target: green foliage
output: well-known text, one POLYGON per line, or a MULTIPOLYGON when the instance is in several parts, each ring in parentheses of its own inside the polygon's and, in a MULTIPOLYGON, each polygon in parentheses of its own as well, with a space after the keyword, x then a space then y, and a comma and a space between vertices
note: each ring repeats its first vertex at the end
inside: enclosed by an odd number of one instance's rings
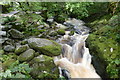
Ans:
POLYGON ((11 59, 15 59, 16 61, 17 56, 13 53, 14 54, 3 55, 5 54, 1 55, 0 56, 0 61, 4 62, 10 60, 11 59))
POLYGON ((68 11, 72 16, 80 19, 86 17, 90 16, 89 15, 89 13, 87 7, 89 7, 95 3, 89 2, 80 2, 78 3, 66 3, 66 10, 68 10, 68 11))
POLYGON ((17 61, 16 61, 12 64, 10 65, 6 71, 0 73, 0 78, 31 78, 31 76, 29 74, 31 70, 31 69, 28 64, 24 63, 19 63, 18 59, 17 61))
POLYGON ((3 23, 1 24, 10 24, 12 22, 16 21, 16 18, 13 16, 10 17, 6 16, 8 17, 3 17, 3 23))
POLYGON ((111 76, 111 78, 118 78, 120 68, 119 67, 120 63, 120 59, 116 58, 117 59, 114 59, 110 61, 109 62, 109 63, 106 69, 108 70, 106 71, 110 74, 108 75, 111 76))

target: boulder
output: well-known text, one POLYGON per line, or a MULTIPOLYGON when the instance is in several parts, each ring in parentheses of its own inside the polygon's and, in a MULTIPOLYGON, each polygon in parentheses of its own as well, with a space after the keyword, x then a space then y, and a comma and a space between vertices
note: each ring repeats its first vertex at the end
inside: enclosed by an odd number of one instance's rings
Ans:
POLYGON ((27 50, 29 47, 28 45, 23 45, 21 46, 20 46, 15 49, 15 53, 18 54, 19 54, 27 50))
POLYGON ((15 29, 10 29, 8 32, 12 38, 19 39, 23 38, 24 36, 21 32, 15 29))
POLYGON ((36 52, 32 49, 28 49, 28 50, 19 55, 18 60, 21 61, 29 61, 34 58, 34 53, 36 52))
POLYGON ((15 48, 15 47, 11 45, 8 45, 4 46, 4 51, 9 52, 14 52, 15 48))
POLYGON ((39 38, 31 38, 27 40, 29 41, 28 42, 29 46, 39 52, 41 52, 46 55, 51 56, 57 56, 61 54, 61 45, 60 45, 57 43, 51 40, 39 38))
POLYGON ((32 68, 31 73, 32 76, 36 78, 58 78, 59 74, 59 70, 58 69, 55 65, 53 61, 53 58, 48 56, 42 55, 40 55, 31 60, 29 64, 30 64, 32 68))

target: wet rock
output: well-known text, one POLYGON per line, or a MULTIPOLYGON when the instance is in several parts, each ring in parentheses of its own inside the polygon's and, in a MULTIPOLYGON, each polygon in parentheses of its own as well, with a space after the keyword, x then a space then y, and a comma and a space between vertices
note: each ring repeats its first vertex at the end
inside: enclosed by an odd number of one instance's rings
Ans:
POLYGON ((8 32, 12 38, 19 39, 23 38, 24 36, 21 32, 15 29, 10 29, 8 32))
POLYGON ((62 29, 66 29, 69 28, 61 24, 55 23, 57 28, 62 29))
POLYGON ((38 51, 39 52, 41 52, 46 55, 51 56, 56 56, 61 54, 61 46, 57 43, 51 40, 39 38, 30 38, 29 40, 28 38, 28 43, 30 47, 38 51))
POLYGON ((40 55, 34 58, 34 59, 30 61, 30 64, 32 68, 31 75, 36 78, 58 78, 59 73, 58 70, 58 69, 55 65, 53 61, 53 58, 52 58, 48 56, 42 55, 40 55))
POLYGON ((36 52, 32 49, 28 49, 28 50, 19 55, 18 60, 21 61, 29 61, 34 58, 34 53, 36 52))
POLYGON ((4 51, 9 52, 14 52, 15 48, 15 47, 11 45, 8 45, 4 46, 4 51))
POLYGON ((21 46, 20 46, 15 49, 15 53, 18 54, 19 54, 27 50, 29 47, 28 45, 23 45, 21 46))

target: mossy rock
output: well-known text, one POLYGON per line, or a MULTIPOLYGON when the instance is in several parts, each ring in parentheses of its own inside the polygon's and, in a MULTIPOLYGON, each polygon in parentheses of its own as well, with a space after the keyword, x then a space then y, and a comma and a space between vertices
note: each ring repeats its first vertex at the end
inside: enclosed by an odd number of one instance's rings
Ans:
POLYGON ((28 50, 19 55, 18 60, 22 62, 25 61, 29 61, 34 58, 34 53, 36 52, 32 49, 28 49, 28 50))
POLYGON ((61 45, 60 45, 54 41, 46 39, 38 38, 31 38, 27 40, 29 41, 28 42, 29 46, 39 52, 41 52, 46 55, 51 56, 56 56, 60 55, 62 51, 61 50, 61 45))
POLYGON ((15 29, 10 29, 8 32, 12 38, 18 39, 22 39, 24 37, 23 33, 22 33, 19 31, 15 29))
POLYGON ((4 51, 9 52, 14 52, 15 51, 15 47, 11 45, 8 45, 4 46, 4 51))
MULTIPOLYGON (((119 76, 118 74, 119 68, 116 66, 120 65, 115 63, 116 61, 120 61, 118 58, 120 57, 119 52, 120 54, 119 48, 118 50, 119 44, 118 42, 120 42, 116 40, 119 38, 115 35, 119 34, 119 27, 117 26, 111 27, 113 26, 107 25, 103 25, 105 26, 100 26, 98 30, 97 28, 93 33, 92 32, 89 36, 87 40, 87 44, 90 50, 90 53, 94 56, 93 59, 93 63, 95 63, 94 65, 97 71, 100 75, 100 76, 105 77, 118 78, 119 76), (101 68, 98 67, 102 66, 101 67, 101 68), (113 67, 115 68, 112 68, 113 67), (103 75, 104 74, 106 75, 103 75)), ((94 26, 97 27, 97 25, 94 26)))
POLYGON ((60 35, 65 35, 65 30, 64 29, 60 29, 56 32, 60 35))
POLYGON ((28 49, 30 47, 27 45, 22 45, 24 46, 20 46, 15 49, 15 53, 18 54, 22 53, 28 49))
POLYGON ((70 31, 69 35, 72 36, 70 35, 74 35, 75 31, 70 31))
POLYGON ((53 61, 53 58, 45 55, 40 55, 36 57, 32 60, 31 60, 29 64, 30 64, 32 68, 31 75, 36 78, 58 78, 59 73, 58 69, 55 65, 53 61))
POLYGON ((49 36, 54 37, 58 35, 58 33, 56 32, 51 32, 49 35, 49 36))

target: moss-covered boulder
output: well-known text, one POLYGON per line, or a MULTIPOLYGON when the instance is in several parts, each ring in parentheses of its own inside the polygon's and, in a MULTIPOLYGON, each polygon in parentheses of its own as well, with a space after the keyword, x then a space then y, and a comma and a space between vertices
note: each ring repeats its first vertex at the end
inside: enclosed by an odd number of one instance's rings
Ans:
POLYGON ((29 61, 34 58, 34 53, 36 52, 32 49, 28 49, 28 50, 19 55, 18 60, 21 61, 29 61))
POLYGON ((35 78, 58 78, 59 72, 58 74, 58 69, 55 65, 53 61, 53 58, 48 56, 42 55, 40 55, 31 60, 29 64, 30 64, 32 68, 31 75, 35 78))
POLYGON ((12 38, 19 39, 23 38, 24 36, 21 32, 15 29, 10 29, 8 32, 12 38))
POLYGON ((15 49, 15 53, 18 54, 22 53, 28 49, 30 47, 27 45, 22 45, 24 46, 20 46, 15 49))
POLYGON ((93 62, 97 72, 99 73, 101 77, 104 77, 107 78, 105 77, 118 78, 119 76, 120 67, 119 69, 120 63, 120 53, 119 55, 120 51, 120 41, 118 41, 118 39, 120 40, 120 36, 119 31, 120 33, 120 27, 118 22, 117 21, 114 25, 114 21, 116 21, 116 15, 115 17, 114 15, 115 19, 114 17, 115 20, 112 19, 113 17, 108 19, 107 22, 107 24, 103 24, 99 23, 102 19, 96 21, 96 23, 94 23, 91 25, 89 26, 93 26, 93 24, 95 29, 96 27, 96 31, 94 28, 94 32, 92 32, 89 36, 87 40, 87 44, 90 50, 90 52, 93 56, 93 62))
POLYGON ((46 55, 51 56, 57 56, 61 54, 61 45, 60 45, 57 43, 51 40, 39 38, 31 38, 27 40, 29 41, 28 42, 29 46, 39 52, 41 52, 46 55))

